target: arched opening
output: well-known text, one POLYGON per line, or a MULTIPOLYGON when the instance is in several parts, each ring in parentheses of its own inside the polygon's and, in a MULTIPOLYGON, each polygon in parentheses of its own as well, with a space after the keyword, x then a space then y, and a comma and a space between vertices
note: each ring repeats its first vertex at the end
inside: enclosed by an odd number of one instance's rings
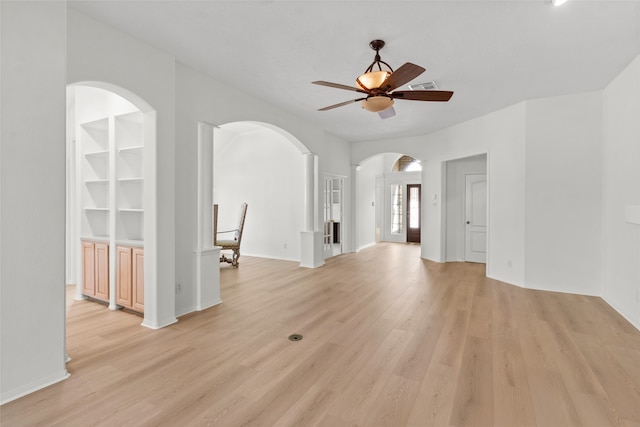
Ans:
POLYGON ((402 242, 414 241, 419 244, 421 237, 421 228, 422 220, 420 190, 422 183, 422 175, 420 161, 410 156, 400 153, 383 153, 367 158, 356 168, 357 178, 357 239, 358 249, 369 246, 381 241, 402 242))
POLYGON ((241 251, 244 255, 296 261, 302 261, 304 245, 300 236, 300 231, 315 231, 317 227, 317 211, 314 194, 308 199, 309 187, 314 193, 318 183, 314 173, 307 176, 305 156, 310 154, 307 148, 295 137, 281 128, 265 123, 248 121, 228 123, 215 128, 213 142, 213 200, 219 207, 218 226, 221 230, 234 228, 241 203, 246 202, 248 206, 241 251), (310 211, 312 216, 311 225, 307 224, 305 218, 310 211))
POLYGON ((157 295, 156 264, 157 254, 155 214, 156 210, 155 154, 156 140, 156 113, 145 100, 123 88, 103 82, 78 82, 67 86, 67 172, 66 283, 75 285, 75 299, 90 298, 107 304, 111 310, 124 308, 143 316, 142 325, 157 328, 157 295))

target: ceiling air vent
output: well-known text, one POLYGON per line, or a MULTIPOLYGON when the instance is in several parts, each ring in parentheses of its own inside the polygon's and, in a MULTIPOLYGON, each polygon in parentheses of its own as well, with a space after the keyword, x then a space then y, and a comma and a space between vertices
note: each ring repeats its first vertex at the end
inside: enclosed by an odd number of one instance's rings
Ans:
POLYGON ((408 88, 412 90, 434 90, 438 89, 438 87, 435 81, 431 81, 429 82, 416 84, 408 85, 408 88))

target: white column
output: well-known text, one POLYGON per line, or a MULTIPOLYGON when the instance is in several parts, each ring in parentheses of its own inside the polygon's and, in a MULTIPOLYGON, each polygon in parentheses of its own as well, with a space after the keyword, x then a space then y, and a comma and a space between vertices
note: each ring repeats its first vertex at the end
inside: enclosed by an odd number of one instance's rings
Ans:
POLYGON ((315 202, 314 204, 315 196, 315 156, 311 153, 303 153, 304 165, 304 178, 305 182, 304 195, 304 231, 310 232, 315 231, 315 220, 314 222, 315 214, 315 202))
POLYGON ((352 165, 351 168, 351 225, 351 252, 357 252, 359 247, 358 244, 358 215, 359 211, 358 206, 359 193, 358 189, 359 181, 359 173, 360 165, 352 165))
POLYGON ((197 213, 198 223, 197 249, 213 248, 213 228, 212 223, 213 207, 213 139, 214 125, 203 122, 198 122, 198 209, 197 213))
POLYGON ((220 303, 220 267, 219 262, 220 248, 213 246, 213 149, 214 125, 203 122, 198 122, 198 171, 197 244, 195 254, 196 260, 195 264, 196 270, 196 310, 202 310, 220 303))
POLYGON ((305 186, 304 189, 304 229, 301 233, 301 266, 306 267, 313 268, 321 266, 324 262, 322 248, 322 232, 317 230, 319 229, 317 216, 318 206, 317 202, 318 198, 317 190, 317 156, 311 153, 303 153, 305 186))
POLYGON ((109 248, 108 252, 109 262, 109 310, 117 310, 118 306, 116 303, 116 266, 117 262, 116 227, 116 218, 118 214, 116 199, 117 172, 116 165, 116 156, 117 148, 115 138, 115 124, 114 117, 110 115, 108 119, 108 126, 109 150, 108 159, 109 165, 109 193, 108 197, 109 217, 109 248))

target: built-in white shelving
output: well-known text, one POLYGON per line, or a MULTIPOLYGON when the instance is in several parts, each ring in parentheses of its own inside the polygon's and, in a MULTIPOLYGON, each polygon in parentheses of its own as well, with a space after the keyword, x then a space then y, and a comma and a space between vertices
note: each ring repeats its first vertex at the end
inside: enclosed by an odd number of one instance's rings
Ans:
POLYGON ((79 124, 77 134, 78 166, 80 187, 79 200, 81 223, 80 235, 86 239, 112 239, 113 245, 122 242, 143 244, 144 214, 143 198, 144 184, 144 176, 143 161, 144 157, 143 114, 139 112, 126 113, 79 124))

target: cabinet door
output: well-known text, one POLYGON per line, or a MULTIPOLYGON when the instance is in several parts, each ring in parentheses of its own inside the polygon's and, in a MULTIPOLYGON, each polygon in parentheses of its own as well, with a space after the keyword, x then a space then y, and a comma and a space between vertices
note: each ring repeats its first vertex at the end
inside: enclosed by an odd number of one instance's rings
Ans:
POLYGON ((116 290, 117 290, 116 297, 116 303, 125 307, 132 308, 132 248, 129 247, 117 246, 117 267, 116 290))
POLYGON ((134 309, 141 312, 144 310, 144 248, 133 248, 133 252, 132 256, 133 262, 132 278, 133 282, 133 299, 132 304, 134 309))
POLYGON ((94 243, 83 241, 82 244, 82 260, 83 264, 82 275, 82 294, 89 296, 95 296, 95 254, 94 243))
POLYGON ((109 300, 109 244, 102 242, 95 242, 95 297, 104 300, 109 300))

